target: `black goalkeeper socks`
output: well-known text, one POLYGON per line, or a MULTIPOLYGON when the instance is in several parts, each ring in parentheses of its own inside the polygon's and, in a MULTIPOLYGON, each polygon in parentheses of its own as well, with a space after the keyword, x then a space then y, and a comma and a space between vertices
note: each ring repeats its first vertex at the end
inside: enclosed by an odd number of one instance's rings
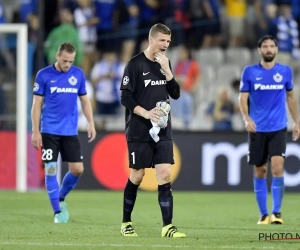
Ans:
POLYGON ((173 213, 173 199, 171 187, 171 183, 165 183, 167 184, 159 185, 158 186, 158 199, 161 210, 163 222, 163 227, 172 223, 173 213))
POLYGON ((134 184, 128 179, 128 181, 124 190, 123 207, 123 218, 122 222, 127 222, 131 221, 131 214, 133 210, 137 195, 137 191, 139 186, 134 184))

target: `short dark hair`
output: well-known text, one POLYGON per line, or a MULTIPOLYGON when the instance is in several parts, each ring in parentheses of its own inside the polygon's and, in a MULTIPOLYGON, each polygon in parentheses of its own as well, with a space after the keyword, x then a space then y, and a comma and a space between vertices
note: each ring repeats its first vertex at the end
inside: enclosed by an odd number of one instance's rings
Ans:
POLYGON ((58 54, 60 54, 64 51, 66 51, 66 52, 71 54, 77 51, 76 50, 76 49, 74 45, 70 43, 64 43, 60 45, 58 49, 58 54))
POLYGON ((270 35, 266 35, 262 37, 261 37, 258 42, 258 47, 261 48, 263 42, 267 40, 270 40, 274 41, 276 48, 277 46, 277 42, 276 38, 270 35))
POLYGON ((150 30, 149 33, 150 36, 154 36, 158 33, 160 32, 160 33, 168 35, 171 35, 171 30, 165 25, 161 23, 156 23, 158 24, 153 25, 150 30))

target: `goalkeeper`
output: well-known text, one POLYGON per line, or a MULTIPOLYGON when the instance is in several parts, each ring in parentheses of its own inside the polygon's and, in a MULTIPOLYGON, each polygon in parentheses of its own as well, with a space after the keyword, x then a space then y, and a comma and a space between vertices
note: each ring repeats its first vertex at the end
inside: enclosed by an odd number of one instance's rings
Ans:
POLYGON ((158 132, 159 134, 161 128, 165 128, 167 125, 168 120, 168 116, 170 109, 170 105, 168 100, 166 101, 161 101, 156 103, 157 111, 159 113, 160 117, 157 122, 156 122, 151 119, 152 127, 149 131, 149 133, 153 140, 157 143, 160 139, 158 135, 158 132))
POLYGON ((123 215, 120 233, 124 236, 133 237, 137 235, 131 219, 131 215, 135 204, 138 188, 145 174, 145 168, 155 168, 158 185, 158 200, 162 216, 162 222, 161 237, 182 238, 187 236, 183 233, 178 231, 176 227, 172 224, 173 210, 173 199, 171 183, 171 166, 174 162, 172 135, 171 120, 168 114, 170 110, 169 102, 160 100, 178 99, 180 95, 180 88, 171 70, 171 64, 165 54, 171 40, 171 32, 169 28, 159 23, 151 27, 149 34, 149 44, 147 49, 134 57, 129 61, 125 68, 120 88, 122 92, 121 97, 121 104, 126 107, 125 119, 127 124, 125 130, 128 149, 130 175, 124 190, 123 205, 123 215))

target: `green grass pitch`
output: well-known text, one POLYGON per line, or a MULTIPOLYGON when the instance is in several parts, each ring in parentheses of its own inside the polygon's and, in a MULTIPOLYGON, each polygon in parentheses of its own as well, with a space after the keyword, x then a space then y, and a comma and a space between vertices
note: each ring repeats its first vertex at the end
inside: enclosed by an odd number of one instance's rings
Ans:
MULTIPOLYGON (((161 215, 156 192, 139 191, 134 211, 132 217, 138 237, 134 238, 123 237, 119 234, 122 215, 122 192, 110 191, 84 191, 74 190, 68 197, 66 201, 69 207, 70 222, 66 224, 54 224, 51 208, 45 191, 22 193, 18 193, 11 191, 0 191, 0 250, 14 250, 25 249, 32 250, 41 249, 45 250, 52 249, 78 249, 82 250, 107 249, 141 249, 145 250, 164 249, 300 249, 300 240, 276 241, 259 240, 259 233, 270 235, 276 233, 290 233, 293 237, 300 233, 299 195, 294 193, 286 193, 283 202, 282 214, 285 223, 281 225, 256 225, 259 215, 254 195, 253 193, 237 192, 173 192, 174 198, 174 216, 173 223, 181 231, 187 233, 187 238, 181 239, 161 238, 161 215)), ((271 208, 271 200, 269 196, 269 211, 271 208)))

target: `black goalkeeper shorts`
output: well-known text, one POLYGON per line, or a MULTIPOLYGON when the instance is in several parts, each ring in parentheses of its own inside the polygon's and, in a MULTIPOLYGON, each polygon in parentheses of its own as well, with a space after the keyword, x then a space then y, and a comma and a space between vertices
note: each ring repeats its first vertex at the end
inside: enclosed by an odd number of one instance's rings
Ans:
POLYGON ((149 168, 153 168, 157 164, 161 164, 165 163, 174 164, 173 149, 173 140, 166 140, 164 141, 160 141, 156 143, 154 142, 127 142, 128 146, 129 162, 129 167, 135 169, 149 168))

